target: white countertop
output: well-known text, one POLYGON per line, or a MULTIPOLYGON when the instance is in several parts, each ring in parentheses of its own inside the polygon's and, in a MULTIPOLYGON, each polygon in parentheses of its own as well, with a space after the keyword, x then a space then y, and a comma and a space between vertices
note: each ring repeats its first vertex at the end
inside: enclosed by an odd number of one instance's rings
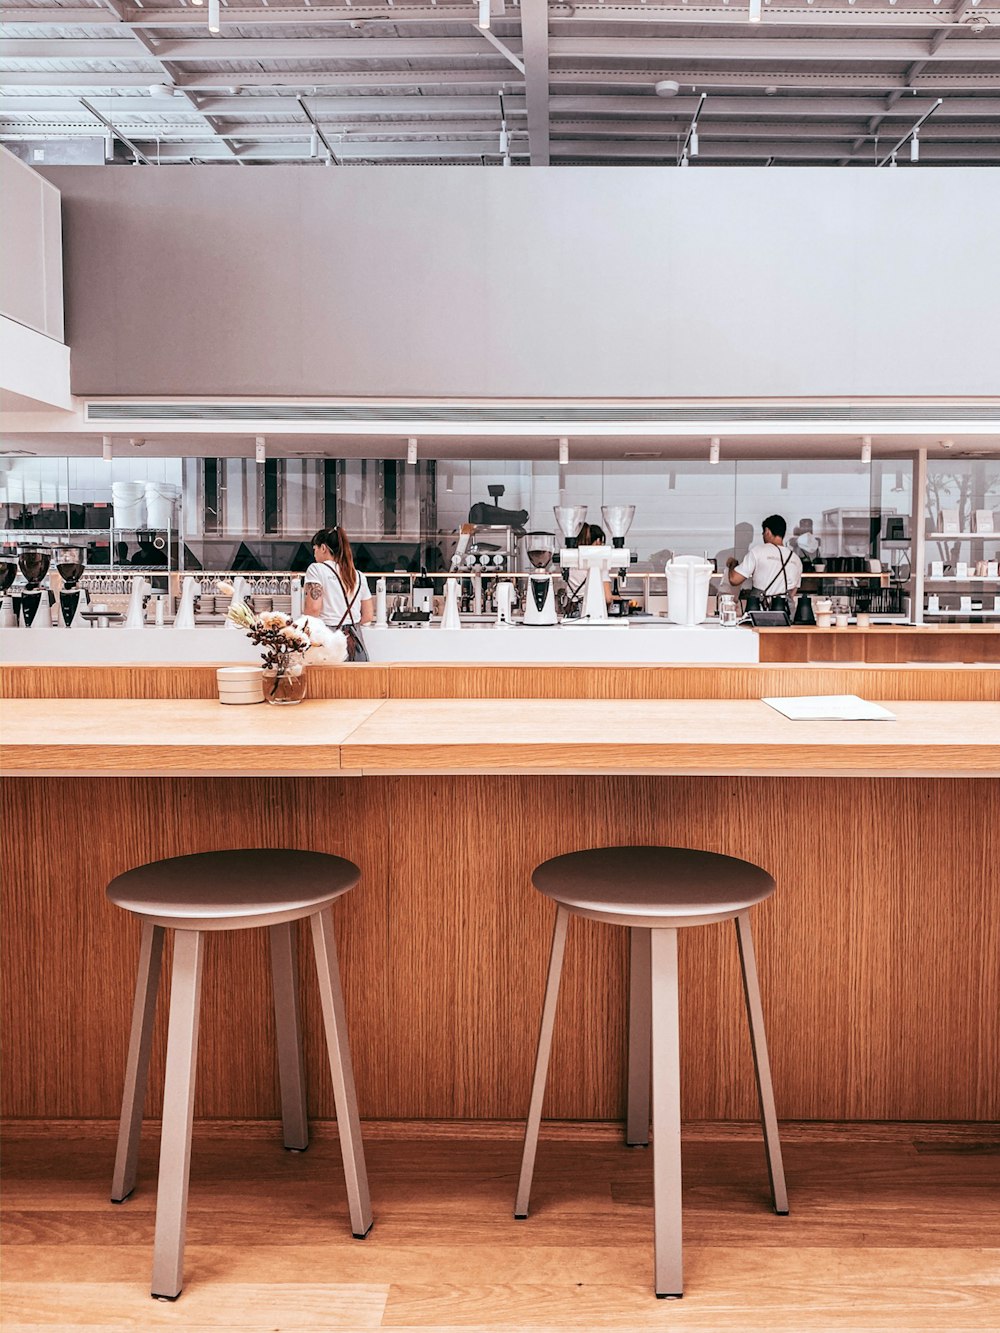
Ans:
MULTIPOLYGON (((689 628, 658 621, 634 621, 625 625, 534 627, 513 626, 501 629, 482 625, 447 631, 435 626, 408 629, 365 627, 365 639, 372 662, 519 663, 756 663, 759 659, 757 634, 743 627, 721 629, 716 623, 689 628)), ((108 664, 167 663, 257 663, 260 653, 239 630, 210 627, 182 630, 150 627, 136 631, 119 628, 70 630, 60 627, 49 630, 15 629, 0 630, 0 663, 108 664)))

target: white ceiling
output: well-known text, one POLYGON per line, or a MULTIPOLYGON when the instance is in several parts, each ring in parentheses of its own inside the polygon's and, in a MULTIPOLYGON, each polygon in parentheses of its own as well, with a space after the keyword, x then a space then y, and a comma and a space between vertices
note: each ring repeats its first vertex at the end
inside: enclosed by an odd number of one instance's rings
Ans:
MULTIPOLYGON (((500 164, 502 92, 513 164, 676 164, 701 94, 707 93, 693 165, 872 165, 883 159, 939 97, 943 100, 921 131, 919 165, 1000 164, 1000 0, 764 0, 761 23, 748 23, 749 0, 678 0, 668 3, 548 3, 544 0, 493 0, 489 35, 477 26, 481 6, 460 0, 384 0, 380 3, 313 3, 309 0, 222 0, 220 33, 207 30, 208 5, 191 0, 13 0, 6 0, 0 46, 0 139, 10 144, 93 139, 109 125, 152 161, 500 164), (667 78, 681 85, 674 98, 657 98, 652 85, 667 78), (153 95, 156 85, 174 91, 172 96, 153 95)), ((116 160, 132 160, 119 140, 116 160)), ((60 160, 54 143, 43 160, 60 160)), ((907 145, 898 165, 911 166, 907 145)))

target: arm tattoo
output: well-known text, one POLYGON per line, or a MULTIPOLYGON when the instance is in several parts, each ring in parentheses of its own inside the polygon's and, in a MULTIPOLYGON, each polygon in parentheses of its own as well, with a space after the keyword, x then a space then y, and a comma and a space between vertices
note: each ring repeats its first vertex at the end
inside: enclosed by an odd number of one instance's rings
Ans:
POLYGON ((322 602, 322 586, 318 583, 310 582, 305 585, 305 591, 306 595, 310 600, 322 602))

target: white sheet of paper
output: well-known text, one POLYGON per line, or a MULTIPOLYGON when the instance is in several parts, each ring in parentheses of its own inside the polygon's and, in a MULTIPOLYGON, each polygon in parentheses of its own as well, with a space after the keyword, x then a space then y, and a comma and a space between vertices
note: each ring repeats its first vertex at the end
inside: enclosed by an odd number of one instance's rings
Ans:
POLYGON ((895 720, 895 715, 880 705, 872 703, 854 695, 836 695, 832 696, 811 696, 766 698, 761 700, 791 720, 895 720))

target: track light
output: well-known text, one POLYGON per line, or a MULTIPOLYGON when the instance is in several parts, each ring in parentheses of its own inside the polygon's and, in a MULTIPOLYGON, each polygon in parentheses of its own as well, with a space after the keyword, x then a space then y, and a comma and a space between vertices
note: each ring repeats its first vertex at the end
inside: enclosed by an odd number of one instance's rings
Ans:
POLYGON ((559 440, 559 451, 558 458, 560 466, 566 466, 569 462, 569 439, 564 437, 559 440))
POLYGON ((407 443, 407 453, 406 460, 408 465, 416 465, 418 454, 417 439, 411 436, 407 443))
POLYGON ((491 24, 491 0, 479 0, 479 13, 477 21, 477 26, 482 30, 486 31, 490 30, 491 24))
POLYGON ((748 21, 752 23, 759 23, 762 17, 761 8, 761 0, 749 0, 748 21))
POLYGON ((697 156, 699 152, 699 146, 698 133, 696 128, 692 128, 689 141, 689 150, 691 156, 697 156))
POLYGON ((862 464, 867 465, 871 463, 872 457, 872 444, 870 436, 865 436, 862 441, 861 452, 861 460, 862 464))
POLYGON ((918 132, 914 131, 910 144, 910 159, 911 163, 916 163, 919 161, 920 149, 918 132))
POLYGON ((112 440, 110 436, 104 436, 102 440, 102 459, 107 462, 112 462, 112 440))
POLYGON ((208 0, 208 27, 209 31, 216 34, 221 31, 221 15, 220 0, 208 0))
POLYGON ((719 437, 712 437, 710 444, 709 459, 710 464, 715 465, 719 464, 721 448, 719 437))
POLYGON ((257 464, 263 464, 266 460, 266 438, 262 436, 255 437, 255 460, 257 464))
POLYGON ((679 166, 684 167, 689 167, 689 159, 687 149, 684 150, 679 166))

